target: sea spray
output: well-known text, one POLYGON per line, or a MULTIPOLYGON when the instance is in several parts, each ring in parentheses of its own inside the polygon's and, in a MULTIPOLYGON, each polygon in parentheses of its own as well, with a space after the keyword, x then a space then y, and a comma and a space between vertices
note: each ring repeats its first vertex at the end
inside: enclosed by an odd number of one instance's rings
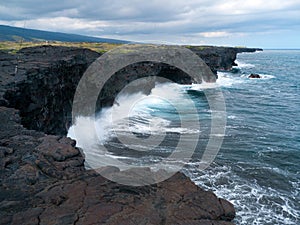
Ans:
MULTIPOLYGON (((218 73, 219 78, 216 85, 207 83, 188 85, 166 84, 156 86, 152 91, 152 95, 168 96, 180 102, 187 112, 183 99, 189 95, 195 102, 201 121, 200 128, 192 127, 182 130, 175 111, 166 102, 149 98, 139 102, 131 112, 131 130, 126 130, 121 127, 123 117, 122 112, 113 124, 108 118, 111 108, 103 109, 97 116, 95 125, 99 126, 97 134, 85 135, 89 130, 82 127, 83 136, 97 137, 94 144, 105 143, 116 150, 109 157, 116 157, 136 163, 160 162, 161 158, 169 155, 179 136, 191 132, 196 132, 200 134, 198 147, 195 152, 191 161, 184 169, 191 179, 200 186, 214 191, 218 196, 229 200, 234 204, 237 211, 236 224, 299 224, 300 207, 299 203, 300 177, 299 170, 300 128, 299 111, 300 107, 299 84, 300 79, 299 70, 300 51, 268 51, 252 54, 242 54, 237 58, 240 69, 239 73, 222 72, 218 73), (225 138, 221 149, 214 163, 204 171, 197 170, 201 154, 201 147, 205 145, 209 137, 210 112, 203 91, 213 89, 215 85, 221 88, 225 96, 228 116, 225 138), (157 125, 157 129, 151 129, 159 135, 165 132, 170 134, 170 139, 151 153, 152 157, 131 157, 119 143, 114 141, 114 135, 112 127, 121 131, 144 135, 148 135, 150 131, 149 127, 150 121, 154 117, 158 120, 152 123, 157 125), (248 74, 255 73, 262 75, 263 79, 249 79, 248 74)), ((130 105, 139 98, 144 98, 148 96, 136 94, 138 95, 118 96, 116 106, 122 108, 127 101, 130 105)), ((96 152, 90 160, 95 160, 100 154, 96 152)), ((86 118, 87 124, 91 122, 90 118, 86 118)), ((72 137, 72 128, 68 133, 72 137)), ((89 144, 94 142, 89 140, 89 144)))

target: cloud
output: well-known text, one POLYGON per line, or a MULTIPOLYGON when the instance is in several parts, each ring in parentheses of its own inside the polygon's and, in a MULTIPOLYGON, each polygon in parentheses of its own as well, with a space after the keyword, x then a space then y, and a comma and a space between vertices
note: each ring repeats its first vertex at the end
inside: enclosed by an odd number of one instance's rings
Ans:
POLYGON ((213 32, 205 32, 199 33, 199 35, 207 38, 212 38, 223 37, 227 37, 233 35, 225 31, 215 31, 213 32))
POLYGON ((199 39, 199 43, 205 40, 220 38, 233 38, 234 36, 245 37, 255 34, 259 35, 263 32, 276 32, 283 29, 290 31, 300 28, 300 2, 297 0, 287 0, 283 1, 275 0, 270 1, 260 0, 184 0, 186 1, 178 0, 169 1, 157 0, 148 1, 132 0, 90 0, 86 1, 76 0, 68 0, 62 1, 54 0, 50 1, 30 0, 25 1, 15 0, 12 0, 0 3, 0 7, 1 23, 6 24, 22 26, 26 20, 26 27, 48 30, 83 34, 87 35, 125 38, 131 40, 140 41, 153 39, 157 41, 165 41, 167 37, 172 41, 185 41, 199 39))
POLYGON ((81 19, 65 17, 56 17, 52 18, 43 18, 31 20, 13 22, 13 25, 21 27, 24 26, 24 21, 26 26, 30 24, 30 27, 37 28, 45 26, 46 23, 47 25, 47 29, 51 30, 55 30, 58 28, 63 31, 76 31, 80 30, 85 32, 102 31, 103 31, 103 29, 107 27, 111 27, 111 23, 104 21, 86 21, 85 19, 81 19))
POLYGON ((299 6, 299 2, 294 0, 288 0, 284 1, 278 0, 267 1, 263 0, 237 0, 235 1, 226 1, 221 3, 216 6, 216 9, 225 12, 227 12, 232 15, 233 14, 241 15, 246 14, 255 14, 267 12, 273 12, 287 10, 291 9, 295 6, 299 6))

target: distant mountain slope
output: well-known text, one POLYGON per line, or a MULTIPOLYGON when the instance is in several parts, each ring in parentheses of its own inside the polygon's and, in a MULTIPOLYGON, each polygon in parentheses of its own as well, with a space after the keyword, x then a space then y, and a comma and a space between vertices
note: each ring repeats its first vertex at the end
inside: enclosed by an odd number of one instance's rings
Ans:
POLYGON ((118 40, 115 39, 99 38, 87 36, 72 34, 63 33, 57 32, 52 32, 32 29, 28 29, 22 28, 3 25, 0 25, 0 41, 18 41, 22 39, 22 40, 27 41, 51 41, 74 42, 94 42, 117 43, 129 43, 128 41, 118 40))

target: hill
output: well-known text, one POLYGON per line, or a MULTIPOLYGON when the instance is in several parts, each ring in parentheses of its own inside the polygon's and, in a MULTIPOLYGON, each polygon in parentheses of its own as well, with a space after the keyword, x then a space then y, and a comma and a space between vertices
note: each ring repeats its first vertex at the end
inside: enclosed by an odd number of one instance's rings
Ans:
POLYGON ((75 34, 71 34, 56 32, 52 32, 32 29, 28 29, 22 28, 3 25, 0 25, 0 41, 18 41, 22 40, 23 41, 50 41, 73 42, 94 42, 111 43, 115 43, 122 44, 129 43, 128 41, 113 39, 101 38, 79 35, 75 34))

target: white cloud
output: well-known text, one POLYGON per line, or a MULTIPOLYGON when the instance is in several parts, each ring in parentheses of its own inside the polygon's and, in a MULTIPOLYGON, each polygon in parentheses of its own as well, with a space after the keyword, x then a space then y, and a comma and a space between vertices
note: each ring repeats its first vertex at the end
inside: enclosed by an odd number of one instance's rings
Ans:
MULTIPOLYGON (((106 21, 87 21, 84 19, 77 19, 65 17, 57 17, 53 18, 42 18, 33 20, 19 21, 12 21, 6 24, 14 26, 22 27, 26 26, 26 28, 40 29, 42 27, 47 30, 52 31, 70 32, 83 31, 88 32, 99 31, 103 31, 103 29, 107 27, 111 27, 110 23, 106 21)), ((3 20, 2 23, 6 23, 3 20)))
POLYGON ((263 0, 236 0, 234 1, 222 1, 222 3, 215 5, 215 8, 221 11, 226 13, 224 14, 255 14, 264 12, 268 12, 272 11, 272 12, 281 10, 290 9, 290 8, 295 6, 299 7, 299 1, 291 0, 284 0, 286 1, 278 0, 267 1, 263 0))
POLYGON ((199 35, 207 38, 211 38, 226 37, 233 35, 225 31, 215 31, 213 32, 205 32, 199 33, 199 35))
POLYGON ((86 1, 76 0, 68 0, 62 1, 54 0, 50 1, 32 0, 23 1, 17 0, 12 0, 0 3, 1 23, 19 26, 23 27, 26 20, 26 27, 56 31, 75 33, 86 35, 101 36, 133 40, 138 41, 151 40, 172 41, 185 43, 189 41, 202 43, 211 40, 226 38, 226 40, 235 37, 243 37, 264 32, 271 32, 275 33, 284 27, 287 30, 294 31, 300 28, 300 0, 287 0, 283 1, 275 0, 270 1, 260 0, 180 0, 167 1, 159 0, 146 1, 134 0, 90 0, 86 1))

